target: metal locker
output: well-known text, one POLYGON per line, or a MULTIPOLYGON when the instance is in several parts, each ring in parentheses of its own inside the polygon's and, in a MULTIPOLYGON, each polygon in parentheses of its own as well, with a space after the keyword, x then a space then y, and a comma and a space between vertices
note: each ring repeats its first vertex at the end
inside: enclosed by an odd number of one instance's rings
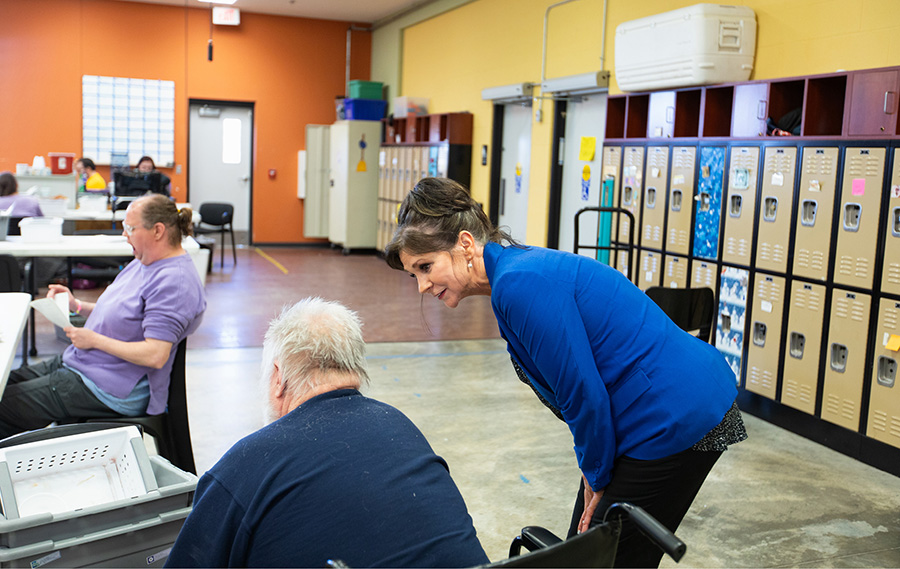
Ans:
POLYGON ((662 254, 658 252, 643 250, 640 256, 641 261, 638 275, 637 284, 641 290, 645 290, 650 287, 659 286, 660 277, 662 254))
POLYGON ((428 170, 430 158, 430 146, 422 146, 417 148, 419 157, 419 172, 417 181, 427 177, 429 177, 428 170))
POLYGON ((665 146, 657 146, 647 148, 647 166, 644 187, 641 222, 642 226, 640 241, 641 247, 662 250, 663 244, 663 234, 666 211, 666 184, 668 177, 669 147, 665 146))
POLYGON ((730 171, 727 196, 725 201, 724 226, 724 245, 721 259, 725 262, 749 266, 753 249, 753 236, 760 148, 754 147, 732 147, 730 155, 730 171))
POLYGON ((838 235, 836 245, 834 283, 869 289, 873 286, 875 259, 885 167, 886 148, 845 148, 844 171, 838 223, 838 235))
POLYGON ((886 293, 900 295, 900 148, 894 149, 893 168, 891 179, 891 185, 888 200, 886 231, 884 235, 884 254, 883 259, 884 263, 881 290, 886 293))
POLYGON ((688 258, 671 255, 665 255, 665 268, 663 276, 663 286, 671 288, 688 288, 688 280, 687 276, 688 258))
POLYGON ((797 207, 794 244, 793 274, 815 280, 826 281, 831 241, 832 223, 839 149, 834 147, 804 147, 802 151, 801 175, 797 207))
POLYGON ((389 157, 391 167, 390 182, 390 189, 389 191, 391 199, 396 201, 398 199, 401 170, 400 167, 400 156, 402 148, 394 146, 396 147, 391 147, 391 153, 389 157))
POLYGON ((443 144, 436 147, 437 152, 436 155, 436 177, 448 177, 449 171, 449 144, 443 144))
POLYGON ((684 146, 672 148, 672 163, 666 225, 667 229, 667 236, 665 244, 665 251, 685 255, 690 255, 690 244, 692 213, 692 201, 695 176, 696 154, 696 147, 684 146))
POLYGON ((400 162, 399 191, 400 191, 399 196, 400 201, 412 187, 412 178, 413 154, 414 148, 409 146, 400 148, 400 162))
POLYGON ((747 305, 749 278, 749 270, 732 267, 723 267, 721 275, 715 345, 723 355, 735 374, 737 384, 740 384, 741 368, 743 355, 745 326, 745 318, 747 305))
MULTIPOLYGON (((619 187, 618 206, 631 212, 635 217, 635 224, 632 245, 637 246, 640 236, 638 231, 640 220, 640 213, 638 207, 643 189, 644 157, 644 147, 634 146, 629 146, 623 148, 621 183, 619 187)), ((613 222, 618 225, 618 232, 617 243, 622 244, 628 244, 631 224, 628 216, 619 214, 613 222)), ((628 274, 628 266, 634 266, 637 259, 637 251, 636 248, 630 258, 626 250, 617 251, 615 267, 624 274, 628 274)), ((636 282, 636 274, 632 274, 632 280, 636 282)))
POLYGON ((761 187, 762 187, 758 231, 756 268, 782 273, 786 273, 792 215, 797 151, 796 147, 787 146, 783 147, 766 147, 764 154, 761 187))
POLYGON ((900 386, 897 382, 898 368, 900 361, 900 310, 900 300, 882 298, 875 337, 874 359, 872 363, 872 376, 867 431, 868 436, 896 447, 900 447, 900 386))
POLYGON ((832 300, 826 358, 821 418, 854 431, 858 431, 860 419, 860 407, 864 375, 866 367, 865 357, 867 345, 871 299, 870 295, 835 289, 832 300))
POLYGON ((747 331, 751 339, 748 343, 746 389, 774 400, 776 395, 779 356, 781 344, 782 318, 786 291, 785 286, 787 280, 783 277, 756 272, 750 322, 747 331))
POLYGON ((798 281, 794 281, 789 308, 788 327, 785 350, 781 400, 782 403, 811 415, 815 414, 815 406, 818 387, 819 364, 825 308, 826 286, 798 281))
POLYGON ((692 265, 691 278, 691 283, 689 288, 710 288, 716 291, 716 281, 717 267, 715 263, 700 261, 695 260, 692 265))
POLYGON ((725 147, 700 147, 699 164, 700 168, 699 181, 697 188, 694 222, 693 257, 714 260, 718 258, 718 249, 720 228, 723 184, 725 169, 725 147))
MULTIPOLYGON (((620 171, 622 164, 622 148, 615 146, 607 146, 603 147, 602 162, 601 200, 599 205, 610 208, 618 205, 618 186, 620 178, 620 171)), ((609 246, 615 239, 617 231, 613 214, 609 212, 601 212, 599 217, 598 232, 598 246, 609 246)), ((610 264, 611 250, 599 250, 596 257, 606 264, 610 264)))

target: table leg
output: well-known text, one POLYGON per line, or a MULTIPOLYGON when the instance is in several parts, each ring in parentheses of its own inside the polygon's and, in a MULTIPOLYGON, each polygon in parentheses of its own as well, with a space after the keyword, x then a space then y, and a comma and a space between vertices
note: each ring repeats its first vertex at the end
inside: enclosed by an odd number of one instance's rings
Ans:
MULTIPOLYGON (((37 356, 36 341, 35 318, 35 311, 32 307, 30 310, 30 327, 31 349, 29 353, 32 356, 37 356)), ((37 291, 35 274, 36 270, 36 258, 32 257, 31 261, 31 265, 28 277, 29 283, 29 291, 33 299, 35 298, 37 291)), ((25 357, 23 353, 23 361, 25 364, 25 357)))

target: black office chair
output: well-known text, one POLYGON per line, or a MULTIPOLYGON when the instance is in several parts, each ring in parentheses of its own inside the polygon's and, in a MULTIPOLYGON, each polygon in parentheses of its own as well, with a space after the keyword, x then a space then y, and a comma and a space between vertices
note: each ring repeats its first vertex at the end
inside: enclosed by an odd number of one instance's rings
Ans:
POLYGON ((11 255, 3 254, 0 257, 0 292, 22 292, 22 282, 19 264, 16 258, 11 255))
POLYGON ((219 233, 221 237, 220 266, 224 267, 224 247, 225 233, 229 232, 231 236, 234 263, 236 266, 236 253, 235 240, 233 228, 233 222, 234 208, 232 204, 226 203, 207 202, 200 205, 199 211, 201 218, 200 222, 195 229, 195 233, 200 234, 219 233), (213 228, 204 228, 203 224, 213 226, 213 228))
POLYGON ((716 308, 713 289, 707 288, 699 288, 683 289, 660 287, 652 287, 646 290, 646 294, 682 329, 689 332, 697 331, 697 337, 706 342, 710 342, 712 323, 716 308))
POLYGON ((8 223, 8 231, 7 235, 12 236, 21 236, 21 230, 19 226, 19 222, 22 221, 23 217, 10 217, 8 223))
POLYGON ((182 470, 196 474, 189 426, 186 391, 186 374, 185 369, 186 339, 179 342, 172 368, 166 412, 162 414, 133 417, 90 419, 85 422, 96 423, 138 424, 146 432, 154 437, 160 455, 182 470))

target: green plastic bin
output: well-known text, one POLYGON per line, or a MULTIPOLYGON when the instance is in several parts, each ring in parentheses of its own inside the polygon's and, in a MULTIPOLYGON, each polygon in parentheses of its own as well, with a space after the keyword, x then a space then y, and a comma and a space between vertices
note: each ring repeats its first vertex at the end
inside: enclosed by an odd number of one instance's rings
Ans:
POLYGON ((382 100, 382 83, 378 82, 357 80, 351 80, 349 83, 349 98, 354 99, 382 100))

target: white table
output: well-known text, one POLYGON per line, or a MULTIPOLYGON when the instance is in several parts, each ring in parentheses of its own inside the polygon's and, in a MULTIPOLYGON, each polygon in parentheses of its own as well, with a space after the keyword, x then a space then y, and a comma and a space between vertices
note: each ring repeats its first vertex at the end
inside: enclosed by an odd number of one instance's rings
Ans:
MULTIPOLYGON (((0 241, 0 254, 8 254, 18 257, 32 258, 43 257, 127 257, 133 255, 133 250, 124 236, 104 235, 64 236, 57 241, 49 242, 26 242, 19 236, 9 236, 6 241, 0 241)), ((201 282, 205 284, 209 254, 209 250, 200 248, 194 237, 185 237, 181 244, 191 257, 200 277, 201 282)), ((36 293, 33 270, 30 273, 27 286, 32 295, 36 293)), ((31 333, 32 348, 31 355, 36 355, 34 344, 34 317, 32 312, 31 333)), ((27 358, 27 344, 23 359, 27 358)))
POLYGON ((18 345, 22 337, 29 311, 29 304, 31 300, 31 295, 27 293, 0 293, 0 314, 4 314, 0 321, 0 397, 5 388, 18 345))

